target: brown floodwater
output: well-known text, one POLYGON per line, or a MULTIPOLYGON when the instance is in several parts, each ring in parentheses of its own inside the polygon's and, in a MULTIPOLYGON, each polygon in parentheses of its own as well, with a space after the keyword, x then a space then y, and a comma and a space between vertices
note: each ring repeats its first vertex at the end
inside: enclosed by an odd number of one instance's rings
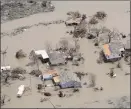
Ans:
MULTIPOLYGON (((96 75, 96 84, 103 87, 105 89, 101 92, 95 92, 90 88, 82 88, 80 92, 69 98, 60 98, 56 96, 57 92, 53 91, 51 92, 55 95, 50 98, 54 105, 61 105, 61 107, 85 107, 86 102, 89 102, 97 100, 103 100, 108 98, 126 95, 130 96, 130 76, 125 76, 124 71, 119 69, 115 69, 117 76, 115 79, 111 79, 105 74, 109 72, 109 68, 116 66, 115 64, 97 64, 96 61, 98 54, 93 53, 99 49, 93 45, 92 40, 82 39, 79 41, 80 45, 80 50, 84 55, 85 59, 85 63, 77 67, 67 66, 73 71, 78 70, 86 72, 90 72, 96 75)), ((1 31, 6 32, 11 31, 16 28, 27 25, 31 25, 36 24, 40 22, 45 22, 57 20, 61 19, 64 20, 67 18, 66 13, 69 11, 79 11, 86 14, 89 16, 93 15, 97 11, 104 10, 108 15, 107 19, 104 24, 105 25, 110 28, 117 28, 118 30, 127 34, 130 33, 130 14, 125 12, 130 9, 130 3, 127 1, 71 1, 55 1, 53 2, 56 7, 55 11, 50 13, 42 13, 33 15, 25 18, 19 19, 5 23, 1 24, 1 31)), ((67 29, 64 24, 53 24, 48 26, 41 26, 33 27, 27 30, 21 34, 11 37, 6 36, 1 39, 1 49, 4 50, 8 45, 7 55, 6 53, 5 63, 3 63, 3 58, 1 55, 1 65, 9 65, 13 68, 19 66, 20 66, 28 70, 32 69, 24 66, 29 62, 28 57, 24 59, 18 60, 14 57, 17 50, 21 49, 29 55, 30 51, 34 49, 34 50, 45 49, 45 44, 46 42, 50 43, 52 47, 55 47, 59 40, 63 37, 72 37, 66 34, 67 29)), ((41 83, 39 78, 32 77, 31 82, 32 90, 29 95, 24 95, 19 100, 16 96, 18 90, 18 86, 22 84, 30 85, 30 76, 27 75, 27 79, 24 81, 12 81, 11 87, 1 86, 2 93, 6 94, 11 97, 11 101, 2 107, 9 108, 48 108, 53 106, 48 101, 46 102, 40 103, 40 99, 42 96, 37 91, 36 84, 41 83)), ((44 72, 45 68, 44 65, 40 65, 44 72)), ((101 104, 101 107, 109 105, 103 104, 105 105, 101 104)), ((97 103, 94 103, 94 107, 97 106, 97 103)), ((122 62, 124 65, 123 61, 122 62)))

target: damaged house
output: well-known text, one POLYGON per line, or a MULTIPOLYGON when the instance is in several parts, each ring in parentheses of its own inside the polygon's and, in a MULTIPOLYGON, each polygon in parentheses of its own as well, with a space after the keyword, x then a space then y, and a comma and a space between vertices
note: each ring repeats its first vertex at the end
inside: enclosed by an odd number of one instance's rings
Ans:
POLYGON ((53 51, 47 54, 49 54, 49 63, 51 66, 62 65, 66 64, 66 59, 65 61, 64 54, 61 52, 57 51, 53 51))
POLYGON ((108 44, 105 44, 102 46, 103 52, 104 61, 106 62, 110 62, 120 60, 124 52, 124 47, 122 43, 120 42, 112 42, 108 44))
POLYGON ((60 83, 59 84, 62 89, 67 88, 80 88, 81 86, 81 82, 79 78, 78 78, 76 74, 69 72, 61 72, 60 75, 60 83))

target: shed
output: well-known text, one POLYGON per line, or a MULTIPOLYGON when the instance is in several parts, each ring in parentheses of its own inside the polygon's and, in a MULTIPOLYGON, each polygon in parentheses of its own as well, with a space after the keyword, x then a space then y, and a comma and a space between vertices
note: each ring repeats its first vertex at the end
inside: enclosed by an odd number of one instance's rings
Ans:
POLYGON ((50 52, 49 55, 49 61, 50 65, 54 66, 57 65, 62 65, 66 63, 64 56, 64 54, 58 51, 52 51, 54 52, 50 52))
POLYGON ((120 59, 122 55, 123 50, 124 52, 124 48, 123 44, 122 44, 119 42, 111 42, 113 43, 105 44, 103 45, 102 50, 103 48, 104 60, 107 61, 115 61, 120 59))
POLYGON ((36 52, 35 50, 35 54, 44 62, 48 62, 49 61, 49 57, 46 51, 47 50, 37 50, 36 52))
POLYGON ((81 82, 79 78, 78 78, 76 74, 69 72, 61 72, 60 75, 60 85, 59 83, 60 87, 64 89, 65 88, 76 88, 81 87, 81 82))
POLYGON ((54 77, 53 76, 53 81, 55 85, 58 85, 60 82, 60 77, 58 76, 54 77))
POLYGON ((52 80, 53 78, 52 74, 43 74, 42 77, 43 75, 43 80, 52 80))

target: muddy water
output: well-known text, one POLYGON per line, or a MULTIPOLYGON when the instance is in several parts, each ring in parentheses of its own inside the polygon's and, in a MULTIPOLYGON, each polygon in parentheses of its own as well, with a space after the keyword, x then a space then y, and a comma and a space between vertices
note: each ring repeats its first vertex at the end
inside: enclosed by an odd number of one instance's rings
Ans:
MULTIPOLYGON (((56 96, 51 98, 52 103, 56 105, 61 104, 62 107, 82 107, 85 105, 84 103, 96 100, 105 99, 110 97, 121 96, 130 94, 130 76, 124 76, 124 72, 119 69, 116 69, 117 78, 111 79, 105 74, 109 72, 109 68, 114 67, 114 64, 104 64, 98 65, 96 62, 98 55, 93 52, 98 50, 92 43, 92 42, 86 39, 83 39, 79 41, 81 46, 80 50, 84 55, 85 59, 85 63, 79 67, 73 67, 72 70, 76 70, 77 69, 82 71, 94 73, 97 76, 96 81, 97 85, 105 87, 103 92, 93 92, 92 89, 86 89, 88 88, 81 89, 81 92, 73 96, 73 97, 61 99, 56 96)), ((114 2, 116 1, 110 2, 88 2, 84 1, 80 2, 81 1, 73 2, 63 1, 59 1, 53 3, 56 7, 55 12, 49 13, 38 14, 30 16, 29 17, 20 19, 5 23, 1 25, 2 28, 2 32, 10 31, 15 28, 22 26, 28 25, 32 25, 41 22, 45 22, 49 21, 62 19, 66 19, 66 12, 70 11, 77 10, 90 16, 96 12, 96 11, 103 10, 108 14, 108 19, 104 24, 111 28, 116 28, 122 32, 129 33, 130 29, 130 20, 129 13, 125 13, 129 8, 129 2, 114 2)), ((8 48, 5 61, 6 65, 10 65, 12 67, 21 66, 25 68, 25 66, 28 62, 28 58, 20 60, 15 59, 15 54, 17 50, 22 49, 28 54, 32 49, 36 50, 45 48, 45 42, 49 42, 54 48, 61 37, 66 37, 65 31, 66 33, 66 28, 63 23, 58 25, 52 25, 45 27, 43 26, 33 27, 29 29, 23 33, 13 37, 5 37, 1 39, 1 46, 3 51, 8 45, 8 48)), ((2 87, 2 92, 10 96, 12 101, 3 107, 9 107, 13 108, 14 107, 23 107, 21 108, 30 107, 36 108, 49 107, 53 106, 48 102, 41 103, 39 102, 41 95, 37 93, 36 84, 42 82, 37 78, 33 78, 33 76, 31 80, 32 84, 32 90, 31 95, 25 96, 24 95, 21 99, 17 99, 16 96, 18 86, 22 84, 30 85, 30 79, 29 75, 25 81, 14 81, 10 87, 2 87)), ((1 62, 2 66, 4 64, 2 60, 1 62)), ((55 93, 57 92, 52 92, 55 93)))

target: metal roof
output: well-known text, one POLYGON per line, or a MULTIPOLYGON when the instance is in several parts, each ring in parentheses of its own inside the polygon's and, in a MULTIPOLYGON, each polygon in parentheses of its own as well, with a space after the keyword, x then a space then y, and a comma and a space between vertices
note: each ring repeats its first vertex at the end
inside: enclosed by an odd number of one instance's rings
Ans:
POLYGON ((111 42, 111 43, 103 45, 103 51, 107 59, 110 59, 117 58, 121 57, 121 51, 120 50, 124 48, 123 44, 119 42, 111 42))
POLYGON ((39 50, 35 51, 36 56, 37 55, 41 55, 43 59, 45 59, 49 58, 48 54, 47 54, 46 50, 39 50))

